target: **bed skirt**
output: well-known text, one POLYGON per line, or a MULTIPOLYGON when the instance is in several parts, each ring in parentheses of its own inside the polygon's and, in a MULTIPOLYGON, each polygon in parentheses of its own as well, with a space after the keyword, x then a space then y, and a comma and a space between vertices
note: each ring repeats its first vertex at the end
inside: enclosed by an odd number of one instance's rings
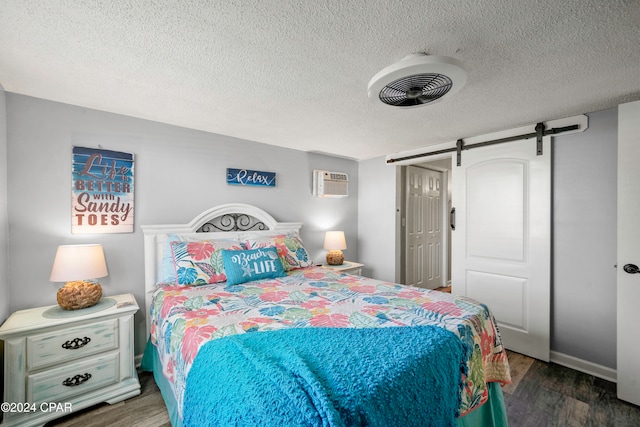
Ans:
MULTIPOLYGON (((457 427, 504 427, 508 426, 506 410, 502 391, 500 384, 493 382, 488 383, 489 399, 484 405, 457 419, 457 427)), ((170 420, 173 427, 182 427, 182 420, 179 414, 177 403, 172 391, 172 387, 162 372, 162 366, 155 347, 149 340, 146 345, 144 355, 141 364, 141 371, 153 372, 154 379, 160 390, 166 405, 170 420)))

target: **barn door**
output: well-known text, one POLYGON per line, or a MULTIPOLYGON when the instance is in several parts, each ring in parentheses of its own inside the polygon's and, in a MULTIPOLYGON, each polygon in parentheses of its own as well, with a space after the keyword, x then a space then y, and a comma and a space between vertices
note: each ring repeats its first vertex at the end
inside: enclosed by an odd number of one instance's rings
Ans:
POLYGON ((461 166, 452 168, 453 204, 455 211, 455 229, 452 233, 452 292, 474 298, 486 304, 496 316, 506 348, 548 362, 550 349, 550 235, 551 229, 550 138, 546 136, 543 140, 543 155, 536 155, 536 140, 529 139, 463 151, 461 166))

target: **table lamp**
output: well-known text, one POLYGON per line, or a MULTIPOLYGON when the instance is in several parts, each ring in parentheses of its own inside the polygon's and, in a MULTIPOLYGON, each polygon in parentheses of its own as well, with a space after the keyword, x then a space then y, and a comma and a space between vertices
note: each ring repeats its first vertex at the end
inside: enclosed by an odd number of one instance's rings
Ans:
POLYGON ((343 249, 347 249, 345 236, 344 231, 327 231, 325 236, 324 245, 324 249, 328 250, 326 257, 327 264, 332 265, 341 265, 344 261, 344 257, 342 251, 343 249))
POLYGON ((81 244, 77 245, 60 245, 57 250, 50 277, 50 281, 67 283, 57 291, 57 301, 60 307, 66 310, 76 310, 94 306, 99 302, 102 296, 102 288, 99 283, 87 280, 104 277, 108 275, 102 244, 81 244))

